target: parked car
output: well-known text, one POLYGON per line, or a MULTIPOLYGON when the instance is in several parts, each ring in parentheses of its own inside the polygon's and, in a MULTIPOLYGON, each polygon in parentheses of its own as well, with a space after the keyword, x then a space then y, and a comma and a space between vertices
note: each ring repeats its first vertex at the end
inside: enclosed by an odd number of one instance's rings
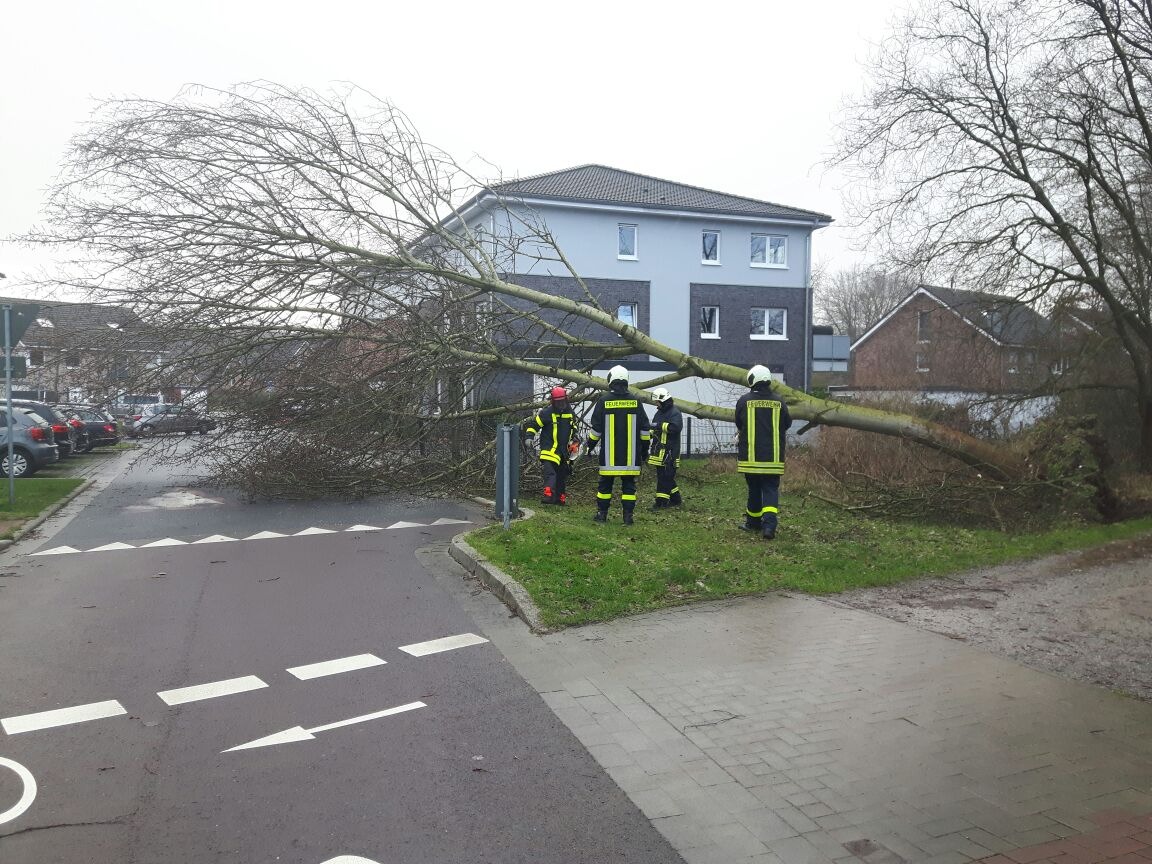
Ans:
POLYGON ((187 435, 197 432, 202 435, 217 428, 216 420, 205 414, 184 406, 161 403, 145 407, 141 414, 133 416, 127 430, 130 437, 148 437, 157 434, 181 432, 187 435))
POLYGON ((55 435, 55 442, 58 448, 60 458, 65 458, 79 451, 80 433, 75 426, 69 424, 67 418, 49 404, 44 402, 20 399, 12 399, 12 405, 30 409, 50 424, 55 435))
POLYGON ((96 447, 113 446, 120 442, 119 428, 114 418, 105 411, 90 406, 78 405, 57 405, 56 408, 69 419, 70 424, 81 423, 87 436, 86 445, 81 452, 89 452, 96 447))
MULTIPOLYGON (((56 462, 59 456, 52 425, 31 410, 14 407, 13 415, 12 458, 12 475, 18 478, 30 476, 45 466, 56 462)), ((7 427, 8 423, 6 411, 0 406, 0 476, 7 477, 9 470, 7 427)))

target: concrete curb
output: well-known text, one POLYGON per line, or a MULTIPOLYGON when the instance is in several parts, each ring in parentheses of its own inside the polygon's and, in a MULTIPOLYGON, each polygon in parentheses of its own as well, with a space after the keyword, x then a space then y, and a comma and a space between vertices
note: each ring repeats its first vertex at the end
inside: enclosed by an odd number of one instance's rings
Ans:
MULTIPOLYGON (((526 589, 516 580, 487 559, 464 539, 471 531, 453 537, 448 548, 449 555, 471 575, 475 577, 503 602, 536 633, 546 633, 551 631, 542 624, 539 610, 526 589)), ((494 507, 494 501, 474 496, 472 501, 494 507)), ((534 511, 521 507, 521 519, 534 517, 534 511)))
POLYGON ((95 482, 95 477, 89 477, 80 485, 66 496, 48 507, 30 521, 17 530, 12 539, 0 540, 0 552, 7 549, 37 528, 53 515, 90 487, 95 482))

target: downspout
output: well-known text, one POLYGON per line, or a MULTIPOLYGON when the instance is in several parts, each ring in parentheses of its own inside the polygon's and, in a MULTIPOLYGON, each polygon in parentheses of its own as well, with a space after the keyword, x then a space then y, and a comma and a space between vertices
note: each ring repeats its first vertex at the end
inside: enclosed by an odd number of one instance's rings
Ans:
POLYGON ((807 393, 811 393, 811 358, 812 318, 811 314, 812 302, 812 286, 811 282, 812 266, 811 256, 812 246, 812 230, 806 234, 806 254, 804 336, 803 377, 803 390, 807 393))

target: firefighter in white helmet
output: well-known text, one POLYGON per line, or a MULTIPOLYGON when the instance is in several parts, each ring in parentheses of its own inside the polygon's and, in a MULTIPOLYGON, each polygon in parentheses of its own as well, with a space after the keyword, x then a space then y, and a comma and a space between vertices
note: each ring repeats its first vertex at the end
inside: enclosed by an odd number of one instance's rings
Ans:
POLYGON ((785 468, 785 434, 792 422, 786 405, 771 389, 771 372, 767 367, 757 364, 748 371, 747 380, 750 390, 738 400, 735 411, 735 421, 738 433, 738 471, 744 475, 748 491, 745 519, 742 528, 761 533, 764 539, 774 540, 778 526, 779 484, 785 468))
POLYGON ((682 413, 675 405, 670 393, 665 387, 659 387, 650 392, 657 404, 657 410, 652 419, 652 444, 648 464, 656 467, 656 489, 653 510, 682 505, 682 497, 676 482, 676 473, 679 466, 681 432, 683 425, 682 413))
POLYGON ((599 476, 595 522, 605 522, 609 511, 615 479, 619 477, 621 481, 621 499, 624 525, 633 525, 633 514, 637 501, 636 484, 643 462, 647 459, 650 439, 650 427, 647 415, 639 400, 628 391, 628 370, 619 364, 609 370, 607 378, 609 389, 595 404, 591 417, 587 447, 590 454, 600 445, 599 476))

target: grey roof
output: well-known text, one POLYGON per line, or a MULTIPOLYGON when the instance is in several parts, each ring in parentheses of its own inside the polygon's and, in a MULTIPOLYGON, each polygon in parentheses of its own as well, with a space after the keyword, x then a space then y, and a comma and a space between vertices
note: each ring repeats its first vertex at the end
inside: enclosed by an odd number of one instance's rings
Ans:
POLYGON ((92 303, 79 303, 29 298, 16 298, 0 297, 0 304, 38 304, 37 323, 31 324, 20 341, 26 346, 49 347, 64 346, 83 347, 123 328, 127 328, 138 322, 137 316, 130 310, 124 307, 92 303))
POLYGON ((820 213, 698 187, 596 164, 589 164, 492 185, 490 191, 505 197, 529 197, 581 202, 624 204, 656 209, 689 210, 764 218, 781 218, 830 223, 833 217, 820 213))
POLYGON ((1047 319, 1029 305, 1013 297, 982 292, 924 285, 922 289, 930 293, 974 325, 999 341, 1010 345, 1034 345, 1046 336, 1050 326, 1047 319))

